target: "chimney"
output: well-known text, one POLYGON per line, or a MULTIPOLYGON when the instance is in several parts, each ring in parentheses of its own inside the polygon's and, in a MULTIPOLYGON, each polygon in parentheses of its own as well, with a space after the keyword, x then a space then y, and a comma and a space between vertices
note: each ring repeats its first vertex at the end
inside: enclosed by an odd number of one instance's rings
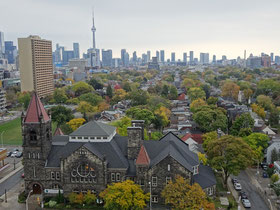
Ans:
POLYGON ((132 123, 133 127, 129 127, 127 128, 128 140, 128 147, 127 145, 128 153, 128 159, 131 160, 135 160, 137 157, 141 147, 143 143, 143 131, 142 127, 136 127, 136 123, 132 123))
POLYGON ((144 140, 144 122, 146 121, 142 120, 132 120, 131 123, 133 127, 141 127, 142 132, 141 134, 142 138, 141 136, 142 140, 144 140))

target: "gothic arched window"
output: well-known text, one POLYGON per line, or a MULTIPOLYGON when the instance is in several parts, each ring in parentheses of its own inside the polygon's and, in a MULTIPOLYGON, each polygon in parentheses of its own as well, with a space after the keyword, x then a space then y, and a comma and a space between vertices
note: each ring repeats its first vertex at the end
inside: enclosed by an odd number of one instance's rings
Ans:
POLYGON ((32 130, 32 132, 31 130, 29 134, 30 136, 30 140, 33 141, 37 141, 37 136, 36 132, 32 130))
POLYGON ((96 174, 95 170, 90 164, 86 163, 83 163, 81 164, 76 168, 73 168, 72 172, 71 173, 72 178, 76 177, 74 178, 78 180, 81 180, 79 179, 84 180, 85 177, 85 180, 90 182, 90 180, 94 181, 96 176, 96 174))

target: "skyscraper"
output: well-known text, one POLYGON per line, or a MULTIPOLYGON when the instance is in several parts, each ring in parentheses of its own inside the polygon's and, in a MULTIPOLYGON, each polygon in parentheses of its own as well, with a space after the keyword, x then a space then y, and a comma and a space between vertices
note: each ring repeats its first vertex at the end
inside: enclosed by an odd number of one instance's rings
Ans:
POLYGON ((52 94, 54 90, 53 75, 52 49, 52 42, 47 40, 42 39, 38 36, 30 36, 26 38, 18 38, 19 54, 19 65, 21 81, 21 92, 28 91, 36 91, 39 97, 44 97, 52 94))
POLYGON ((138 63, 137 62, 137 54, 135 50, 133 53, 133 59, 132 57, 133 63, 134 64, 138 63))
POLYGON ((194 53, 195 52, 191 51, 189 53, 190 58, 189 56, 189 64, 192 65, 194 64, 194 53))
POLYGON ((105 67, 111 67, 112 65, 112 50, 102 50, 102 65, 105 67))
POLYGON ((125 59, 126 49, 122 49, 121 52, 121 61, 123 66, 125 66, 125 59))
POLYGON ((79 60, 80 56, 79 45, 79 43, 73 43, 73 44, 74 58, 78 58, 79 60))
POLYGON ((200 64, 209 64, 209 53, 200 53, 200 64))
POLYGON ((165 51, 164 50, 160 50, 160 60, 163 64, 165 61, 165 51))
POLYGON ((183 53, 183 62, 187 63, 187 53, 183 53))
POLYGON ((173 62, 174 63, 176 58, 175 57, 175 52, 172 52, 171 55, 171 62, 173 62))
POLYGON ((216 55, 213 55, 213 58, 212 63, 215 64, 216 64, 216 55))
POLYGON ((15 62, 15 61, 17 54, 17 49, 15 45, 14 47, 13 41, 5 41, 5 55, 8 60, 9 65, 10 64, 14 64, 15 62))
POLYGON ((271 60, 271 62, 274 62, 274 53, 272 53, 270 54, 271 60))
POLYGON ((156 55, 158 62, 160 58, 160 54, 159 51, 156 51, 156 55))
POLYGON ((5 51, 4 38, 4 33, 0 31, 0 58, 3 58, 4 56, 5 51))
POLYGON ((151 51, 147 51, 147 57, 148 63, 151 59, 151 51))
POLYGON ((92 14, 92 24, 93 24, 91 29, 92 33, 92 38, 93 42, 92 49, 89 49, 88 52, 89 57, 88 55, 88 57, 90 66, 95 67, 99 67, 100 65, 100 50, 96 48, 95 35, 96 30, 94 22, 94 11, 92 14))

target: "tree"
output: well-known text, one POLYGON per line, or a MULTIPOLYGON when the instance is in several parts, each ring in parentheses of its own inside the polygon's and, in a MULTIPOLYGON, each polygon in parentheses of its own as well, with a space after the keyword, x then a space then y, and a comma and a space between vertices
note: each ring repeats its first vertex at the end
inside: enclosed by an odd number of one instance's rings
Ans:
POLYGON ((84 118, 77 118, 70 120, 67 124, 70 126, 73 131, 77 130, 80 126, 84 124, 86 121, 84 118))
POLYGON ((198 152, 198 157, 200 162, 204 165, 208 164, 207 163, 207 159, 206 154, 205 154, 198 152))
POLYGON ((88 93, 84 93, 86 94, 82 94, 79 98, 80 101, 85 101, 89 103, 93 106, 96 106, 103 100, 102 97, 96 94, 88 93))
POLYGON ((131 118, 130 118, 126 116, 117 121, 115 121, 112 123, 110 124, 116 127, 117 129, 117 133, 122 136, 127 136, 127 127, 130 127, 131 125, 131 118))
POLYGON ((207 148, 207 153, 208 160, 211 166, 216 169, 222 171, 224 180, 224 184, 227 185, 227 181, 230 174, 238 175, 241 170, 245 170, 252 162, 253 152, 249 145, 240 138, 228 135, 225 135, 220 138, 212 141, 208 143, 207 148))
POLYGON ((174 85, 171 85, 170 88, 170 90, 168 98, 171 100, 176 100, 178 98, 178 94, 177 89, 174 85))
POLYGON ((269 140, 269 138, 266 134, 258 133, 253 133, 243 138, 245 142, 249 145, 255 154, 258 161, 261 162, 263 158, 263 150, 267 148, 269 140))
POLYGON ((218 135, 216 131, 211 131, 213 132, 209 132, 202 135, 203 144, 203 148, 206 152, 207 150, 207 149, 209 142, 214 141, 212 140, 216 140, 218 139, 218 135))
POLYGON ((169 119, 171 114, 171 111, 167 108, 163 106, 160 107, 154 111, 154 116, 153 121, 157 128, 161 129, 160 130, 164 127, 168 126, 169 122, 170 123, 169 119))
POLYGON ((115 210, 124 209, 122 210, 142 209, 146 206, 146 203, 149 199, 149 194, 145 194, 139 185, 135 184, 134 182, 130 180, 126 180, 126 181, 118 183, 113 183, 112 185, 108 185, 108 186, 104 191, 100 193, 100 196, 105 202, 104 208, 106 209, 115 210))
POLYGON ((61 127, 60 126, 74 118, 74 115, 72 114, 72 110, 63 106, 59 105, 58 106, 52 107, 51 110, 52 121, 56 122, 57 123, 57 127, 61 127))
POLYGON ((113 96, 113 91, 111 85, 108 85, 107 89, 106 90, 106 95, 110 98, 114 97, 113 96))
POLYGON ((273 184, 278 181, 279 181, 279 177, 278 174, 273 174, 270 178, 272 184, 273 184))
POLYGON ((238 95, 240 88, 238 85, 231 81, 227 81, 223 84, 222 89, 222 96, 228 97, 232 98, 237 101, 238 97, 238 95))
POLYGON ((207 104, 210 105, 216 105, 218 101, 218 98, 211 96, 207 99, 207 104))
POLYGON ((253 93, 252 89, 248 88, 243 91, 244 93, 244 97, 245 95, 246 100, 250 100, 249 99, 253 94, 253 93))
POLYGON ((92 191, 88 190, 87 192, 88 193, 84 195, 84 201, 87 205, 91 205, 96 203, 96 195, 90 192, 92 191))
POLYGON ((81 204, 79 205, 83 204, 84 200, 84 197, 81 191, 79 194, 73 192, 71 193, 70 193, 68 197, 70 204, 81 204))
POLYGON ((129 95, 130 99, 132 100, 132 104, 133 106, 142 105, 146 105, 148 101, 149 97, 148 93, 146 92, 148 91, 144 91, 140 89, 140 90, 131 91, 129 95))
POLYGON ((99 103, 98 106, 98 112, 101 112, 105 110, 109 109, 110 105, 103 101, 104 102, 99 103))
POLYGON ((72 89, 75 93, 76 96, 79 96, 86 93, 92 92, 94 90, 92 86, 85 82, 81 81, 76 83, 72 86, 72 89))
POLYGON ((205 90, 200 89, 202 88, 195 87, 194 88, 190 88, 188 92, 187 92, 189 97, 191 101, 193 101, 199 98, 206 100, 204 99, 206 99, 206 95, 204 91, 205 90))
POLYGON ((275 147, 271 152, 271 163, 274 163, 274 161, 278 161, 279 157, 278 159, 279 155, 275 147))
POLYGON ((209 203, 207 199, 207 197, 205 193, 199 185, 199 184, 195 183, 191 186, 189 180, 185 180, 182 176, 177 176, 175 181, 173 182, 171 181, 166 185, 161 194, 162 196, 165 200, 165 204, 169 204, 175 209, 190 209, 194 210, 207 209, 211 210, 210 209, 214 210, 215 208, 213 203, 209 203))
POLYGON ((94 107, 89 103, 85 101, 81 101, 78 106, 77 111, 81 112, 86 120, 86 113, 91 113, 96 111, 96 108, 94 107))
POLYGON ((126 91, 123 89, 116 89, 113 97, 112 100, 113 103, 119 103, 117 102, 124 100, 127 95, 126 91))
POLYGON ((96 79, 94 78, 93 78, 88 82, 95 90, 102 89, 103 89, 103 84, 96 79))
POLYGON ((233 123, 233 124, 230 130, 230 133, 235 136, 241 136, 242 130, 242 129, 247 128, 253 129, 254 124, 254 120, 251 116, 250 113, 244 113, 237 117, 236 119, 233 123))
POLYGON ((216 131, 218 129, 222 129, 220 130, 226 131, 227 127, 227 116, 220 110, 216 108, 217 109, 212 109, 208 107, 203 107, 205 108, 201 110, 196 112, 193 116, 194 121, 198 124, 201 129, 206 132, 216 131))
POLYGON ((60 88, 56 88, 58 89, 55 89, 53 96, 54 102, 58 104, 60 104, 65 103, 68 99, 68 98, 64 90, 65 89, 60 88))
POLYGON ((254 103, 254 104, 251 105, 252 111, 256 113, 257 115, 263 119, 265 119, 266 114, 264 108, 254 103))
POLYGON ((279 110, 275 107, 273 107, 270 112, 269 119, 268 121, 271 126, 275 126, 275 127, 279 125, 279 110))
POLYGON ((154 115, 151 111, 147 109, 142 109, 137 107, 133 107, 129 109, 126 112, 127 116, 128 116, 136 120, 143 120, 145 121, 145 125, 146 127, 150 125, 154 119, 154 115))
POLYGON ((272 100, 269 96, 263 95, 259 95, 257 98, 257 103, 266 110, 271 110, 273 108, 273 104, 272 100))
POLYGON ((205 101, 203 99, 199 98, 193 101, 192 102, 190 105, 190 109, 194 114, 196 111, 196 109, 201 107, 202 106, 206 106, 207 105, 205 101))
MULTIPOLYGON (((18 99, 19 103, 23 105, 24 109, 27 109, 31 99, 31 96, 29 92, 21 92, 23 93, 18 93, 18 99)), ((14 103, 13 101, 12 103, 14 103)))
POLYGON ((169 93, 169 89, 168 85, 164 84, 162 90, 161 94, 163 97, 167 97, 169 93))

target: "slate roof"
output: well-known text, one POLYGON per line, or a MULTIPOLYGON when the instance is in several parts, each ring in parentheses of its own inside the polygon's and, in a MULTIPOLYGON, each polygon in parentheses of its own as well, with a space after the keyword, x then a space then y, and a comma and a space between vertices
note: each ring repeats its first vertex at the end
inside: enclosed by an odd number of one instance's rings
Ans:
POLYGON ((33 94, 27 110, 25 120, 24 118, 24 122, 29 123, 39 123, 40 121, 40 117, 42 117, 42 121, 45 122, 49 121, 50 119, 42 103, 36 93, 35 91, 33 94))
POLYGON ((203 189, 210 187, 217 184, 216 179, 213 170, 208 166, 200 165, 199 168, 199 174, 194 175, 193 180, 193 182, 198 183, 202 188, 203 189))
POLYGON ((74 132, 69 135, 71 136, 94 136, 107 137, 114 133, 116 129, 115 127, 99 122, 95 121, 91 121, 83 125, 75 131, 74 132))

